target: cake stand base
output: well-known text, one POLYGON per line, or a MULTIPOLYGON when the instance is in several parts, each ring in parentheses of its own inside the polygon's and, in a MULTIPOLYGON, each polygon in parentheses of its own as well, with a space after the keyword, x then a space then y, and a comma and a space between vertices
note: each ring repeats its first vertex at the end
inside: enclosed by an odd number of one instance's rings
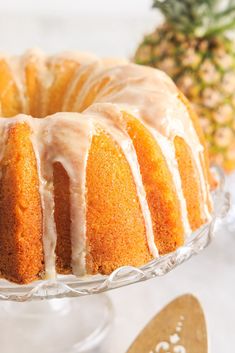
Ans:
POLYGON ((78 299, 74 298, 56 299, 21 303, 13 302, 5 302, 0 304, 0 332, 1 352, 8 353, 22 352, 27 353, 72 353, 89 352, 101 343, 109 329, 113 315, 112 305, 108 296, 103 294, 84 297, 78 299))

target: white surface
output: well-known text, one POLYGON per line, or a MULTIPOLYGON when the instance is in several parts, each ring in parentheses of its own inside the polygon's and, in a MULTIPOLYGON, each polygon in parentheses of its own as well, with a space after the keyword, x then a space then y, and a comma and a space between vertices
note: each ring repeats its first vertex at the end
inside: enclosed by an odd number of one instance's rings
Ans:
POLYGON ((124 353, 140 331, 155 314, 166 304, 177 296, 187 293, 191 293, 197 296, 201 302, 206 315, 211 346, 211 353, 234 352, 233 342, 235 331, 235 256, 234 252, 235 246, 235 236, 224 232, 220 232, 212 245, 201 254, 191 260, 164 277, 117 290, 109 294, 113 300, 116 312, 116 320, 105 346, 101 351, 103 353, 124 353))
POLYGON ((68 50, 89 51, 101 56, 106 56, 131 57, 136 47, 136 43, 141 39, 144 32, 150 30, 154 27, 157 17, 155 14, 142 16, 126 15, 119 17, 115 15, 107 16, 97 16, 93 14, 89 16, 85 15, 79 16, 73 15, 69 17, 65 16, 57 16, 52 18, 49 16, 41 17, 37 17, 33 15, 12 15, 0 13, 0 50, 9 52, 15 54, 21 53, 28 48, 33 47, 38 47, 50 53, 68 50))
MULTIPOLYGON (((14 53, 19 53, 29 47, 37 46, 49 52, 71 49, 91 51, 101 55, 131 56, 142 34, 153 28, 158 17, 156 13, 148 10, 150 1, 140 0, 121 0, 57 1, 18 1, 0 2, 0 46, 2 50, 14 53)), ((165 277, 114 291, 110 295, 114 303, 116 314, 116 319, 105 346, 99 351, 103 353, 124 353, 134 338, 152 316, 161 309, 163 305, 177 296, 184 293, 194 293, 201 301, 206 313, 211 341, 212 353, 232 352, 234 348, 233 342, 235 331, 235 236, 221 230, 212 245, 204 252, 165 277)), ((5 328, 0 327, 0 340, 5 328)), ((26 353, 21 351, 19 346, 17 353, 26 353)))

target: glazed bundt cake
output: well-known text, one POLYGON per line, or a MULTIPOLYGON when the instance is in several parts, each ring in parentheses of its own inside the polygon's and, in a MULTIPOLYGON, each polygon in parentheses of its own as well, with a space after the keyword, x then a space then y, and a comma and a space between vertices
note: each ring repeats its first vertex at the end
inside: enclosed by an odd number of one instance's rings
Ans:
POLYGON ((78 276, 89 274, 108 274, 122 265, 140 266, 161 255, 171 252, 183 244, 188 234, 208 221, 211 213, 210 189, 211 183, 203 137, 197 119, 186 100, 167 76, 159 70, 113 60, 100 60, 92 56, 68 53, 47 58, 38 51, 30 51, 21 57, 0 56, 0 107, 1 111, 0 128, 0 159, 0 272, 2 277, 18 283, 27 283, 40 278, 54 278, 57 273, 72 273, 78 276))

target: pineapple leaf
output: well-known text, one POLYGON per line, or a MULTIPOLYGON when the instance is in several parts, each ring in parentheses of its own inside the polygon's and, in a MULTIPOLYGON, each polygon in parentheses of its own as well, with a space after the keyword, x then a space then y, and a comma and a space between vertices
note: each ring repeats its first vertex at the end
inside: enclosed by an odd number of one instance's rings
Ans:
POLYGON ((168 24, 187 34, 191 34, 197 37, 214 36, 223 33, 232 28, 235 27, 235 0, 227 0, 223 7, 221 5, 221 1, 219 0, 154 0, 153 7, 158 9, 165 17, 168 24))
POLYGON ((235 10, 235 5, 234 7, 230 7, 230 8, 223 11, 219 13, 215 14, 215 18, 218 19, 228 16, 230 16, 235 10))
POLYGON ((235 17, 232 22, 230 22, 220 25, 222 26, 217 26, 214 28, 210 28, 206 34, 207 37, 210 37, 218 35, 234 28, 235 28, 235 17))

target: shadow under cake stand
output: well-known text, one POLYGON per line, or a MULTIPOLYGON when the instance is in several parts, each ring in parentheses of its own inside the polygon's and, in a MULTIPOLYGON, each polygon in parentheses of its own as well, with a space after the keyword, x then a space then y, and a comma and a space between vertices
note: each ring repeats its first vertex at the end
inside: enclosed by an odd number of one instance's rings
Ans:
POLYGON ((174 252, 154 260, 140 268, 136 268, 128 266, 122 267, 116 270, 109 276, 92 276, 80 279, 73 276, 58 276, 57 280, 38 281, 28 285, 16 285, 4 280, 0 280, 0 318, 4 324, 4 330, 0 332, 1 352, 8 353, 23 352, 66 353, 88 352, 97 347, 105 336, 112 322, 114 315, 111 301, 104 293, 106 291, 164 275, 194 255, 199 253, 209 245, 229 208, 229 195, 223 189, 223 176, 219 173, 220 187, 212 194, 214 209, 211 221, 192 234, 188 238, 186 244, 174 252), (73 297, 81 297, 76 299, 73 297))

